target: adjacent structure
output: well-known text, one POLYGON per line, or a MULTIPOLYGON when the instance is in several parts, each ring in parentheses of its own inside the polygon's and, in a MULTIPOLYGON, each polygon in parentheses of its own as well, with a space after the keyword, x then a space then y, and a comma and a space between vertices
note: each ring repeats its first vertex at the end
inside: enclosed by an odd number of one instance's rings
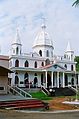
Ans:
POLYGON ((11 73, 12 73, 12 70, 11 72, 9 68, 8 70, 9 66, 9 57, 7 56, 0 55, 0 94, 7 94, 8 92, 8 85, 11 80, 8 74, 11 73))

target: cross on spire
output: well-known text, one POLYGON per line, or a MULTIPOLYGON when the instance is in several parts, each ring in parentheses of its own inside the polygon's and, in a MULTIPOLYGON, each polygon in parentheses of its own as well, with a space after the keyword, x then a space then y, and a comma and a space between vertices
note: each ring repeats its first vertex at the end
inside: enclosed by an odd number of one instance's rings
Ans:
POLYGON ((42 29, 45 29, 46 28, 45 21, 46 23, 46 18, 44 17, 40 18, 42 19, 42 29))

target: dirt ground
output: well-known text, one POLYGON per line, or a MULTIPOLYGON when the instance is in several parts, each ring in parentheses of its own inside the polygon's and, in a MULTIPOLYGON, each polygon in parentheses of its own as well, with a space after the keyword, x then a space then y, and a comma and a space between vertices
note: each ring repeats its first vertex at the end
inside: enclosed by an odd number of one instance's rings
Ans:
POLYGON ((54 100, 49 101, 49 106, 50 110, 68 110, 79 109, 79 107, 75 106, 76 105, 63 104, 62 102, 69 100, 71 99, 69 97, 59 98, 58 97, 56 98, 56 97, 52 99, 54 100))

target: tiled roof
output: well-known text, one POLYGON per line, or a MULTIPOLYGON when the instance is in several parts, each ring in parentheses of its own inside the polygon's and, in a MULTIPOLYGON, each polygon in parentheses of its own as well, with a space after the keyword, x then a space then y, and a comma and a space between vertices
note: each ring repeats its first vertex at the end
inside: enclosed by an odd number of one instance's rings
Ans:
POLYGON ((0 55, 0 60, 9 60, 9 56, 0 55))

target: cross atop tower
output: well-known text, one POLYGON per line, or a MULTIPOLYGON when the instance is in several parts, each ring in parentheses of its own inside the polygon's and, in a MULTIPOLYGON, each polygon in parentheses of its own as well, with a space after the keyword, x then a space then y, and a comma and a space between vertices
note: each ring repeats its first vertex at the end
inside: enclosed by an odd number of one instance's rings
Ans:
POLYGON ((46 23, 46 18, 44 17, 40 18, 42 19, 42 26, 41 24, 42 29, 45 29, 46 28, 45 21, 46 23))

